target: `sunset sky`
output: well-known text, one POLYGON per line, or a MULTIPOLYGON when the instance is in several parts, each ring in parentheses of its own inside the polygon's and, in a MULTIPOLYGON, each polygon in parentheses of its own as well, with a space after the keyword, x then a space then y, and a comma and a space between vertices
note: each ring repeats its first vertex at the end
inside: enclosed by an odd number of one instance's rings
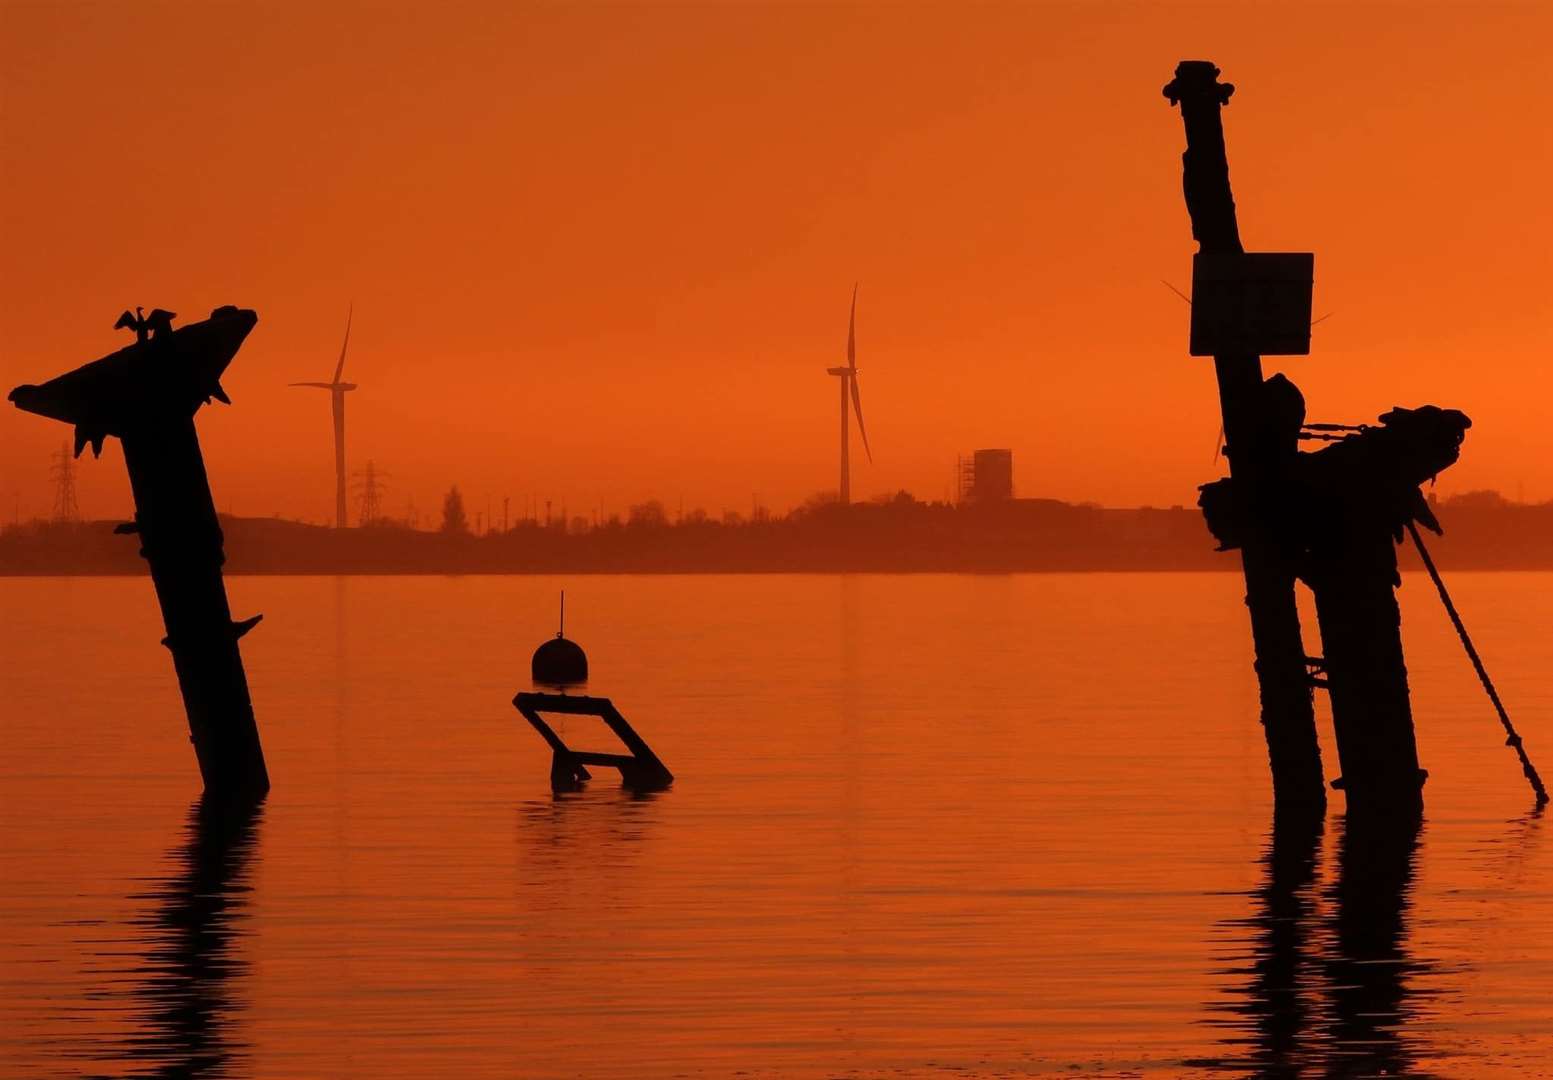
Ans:
MULTIPOLYGON (((350 303, 356 319, 347 368, 349 462, 388 470, 388 513, 416 504, 426 525, 450 483, 465 490, 472 514, 536 496, 582 514, 652 498, 711 510, 785 507, 836 484, 836 384, 824 371, 843 357, 848 294, 859 281, 859 380, 875 462, 855 451, 854 498, 898 490, 944 498, 956 454, 987 445, 1013 448, 1018 493, 1118 505, 1191 503, 1207 478, 1218 421, 1211 362, 1186 356, 1187 308, 1160 280, 1188 288, 1193 245, 1180 192, 1181 121, 1159 92, 1181 57, 1213 59, 1239 89, 1224 118, 1246 247, 1316 252, 1314 354, 1268 361, 1303 387, 1312 421, 1364 421, 1396 403, 1461 407, 1476 423, 1441 493, 1491 486, 1535 500, 1553 499, 1553 425, 1546 414, 1553 328, 1552 5, 762 4, 7 3, 0 7, 0 225, 4 234, 0 389, 46 379, 128 342, 112 323, 125 306, 168 307, 187 322, 224 303, 256 308, 261 321, 225 380, 235 406, 205 409, 200 430, 221 510, 322 520, 333 512, 328 395, 285 385, 330 376, 350 303)), ((0 512, 26 517, 49 510, 48 457, 69 431, 7 407, 0 415, 0 512)), ((128 512, 128 485, 115 442, 80 474, 82 512, 95 518, 128 512)))

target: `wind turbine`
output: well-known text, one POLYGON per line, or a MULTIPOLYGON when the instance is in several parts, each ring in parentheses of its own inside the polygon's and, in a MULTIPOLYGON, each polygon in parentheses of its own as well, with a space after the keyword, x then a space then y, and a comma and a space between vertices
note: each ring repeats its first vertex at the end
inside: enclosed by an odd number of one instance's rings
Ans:
POLYGON ((826 373, 840 378, 840 471, 839 500, 842 505, 850 505, 849 418, 849 396, 852 409, 856 414, 859 431, 869 462, 872 460, 862 414, 857 379, 855 336, 855 318, 857 287, 855 283, 850 312, 847 346, 847 366, 828 368, 826 373))
POLYGON ((300 382, 289 384, 294 387, 310 387, 328 389, 331 393, 335 446, 337 511, 337 527, 344 529, 347 521, 345 446, 344 393, 357 388, 356 384, 341 382, 353 313, 353 304, 348 312, 347 325, 340 355, 332 382, 300 382))

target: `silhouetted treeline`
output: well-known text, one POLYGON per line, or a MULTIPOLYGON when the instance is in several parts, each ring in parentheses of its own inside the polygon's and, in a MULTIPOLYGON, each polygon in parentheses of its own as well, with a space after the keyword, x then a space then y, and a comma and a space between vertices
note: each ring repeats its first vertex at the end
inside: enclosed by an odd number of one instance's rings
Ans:
MULTIPOLYGON (((1235 554, 1218 552, 1196 508, 1113 509, 1036 499, 956 506, 921 502, 903 493, 891 499, 846 507, 816 499, 785 516, 715 519, 694 511, 674 521, 656 502, 636 506, 626 520, 522 522, 503 532, 419 531, 391 521, 343 530, 273 518, 221 518, 230 573, 828 572, 1239 570, 1235 554)), ((1514 504, 1491 492, 1475 492, 1434 504, 1447 535, 1433 544, 1439 562, 1449 569, 1553 569, 1553 504, 1514 504)), ((135 536, 114 535, 112 521, 63 524, 37 522, 0 529, 0 574, 143 574, 135 536)), ((1403 568, 1418 566, 1410 547, 1400 551, 1403 568)))

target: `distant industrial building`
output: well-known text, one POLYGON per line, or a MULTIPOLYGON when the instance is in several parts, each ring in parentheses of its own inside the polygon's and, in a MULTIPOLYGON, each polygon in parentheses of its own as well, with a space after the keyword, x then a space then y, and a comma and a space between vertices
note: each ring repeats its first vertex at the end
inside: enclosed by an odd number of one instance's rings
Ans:
POLYGON ((1012 451, 1008 449, 981 449, 973 452, 970 457, 959 457, 957 464, 959 501, 980 503, 1008 501, 1014 497, 1012 451))

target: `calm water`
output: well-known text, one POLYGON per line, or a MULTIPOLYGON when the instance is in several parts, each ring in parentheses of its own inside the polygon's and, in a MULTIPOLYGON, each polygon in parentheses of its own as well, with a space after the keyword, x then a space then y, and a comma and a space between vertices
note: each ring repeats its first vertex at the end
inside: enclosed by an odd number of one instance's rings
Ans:
MULTIPOLYGON (((251 822, 201 822, 196 768, 146 580, 0 580, 0 881, 0 1074, 305 1077, 1390 1075, 1553 1076, 1553 845, 1426 579, 1409 577, 1402 594, 1429 809, 1417 841, 1378 847, 1346 834, 1339 796, 1321 833, 1274 838, 1238 577, 1224 575, 587 577, 568 580, 569 631, 590 650, 594 692, 611 696, 678 776, 673 790, 629 798, 602 776, 581 796, 552 797, 545 748, 510 706, 533 646, 551 632, 557 580, 538 578, 233 578, 234 613, 268 616, 243 645, 275 790, 251 822)), ((1455 575, 1457 599, 1535 758, 1553 772, 1553 575, 1455 575)), ((603 742, 574 719, 568 737, 603 742)))

